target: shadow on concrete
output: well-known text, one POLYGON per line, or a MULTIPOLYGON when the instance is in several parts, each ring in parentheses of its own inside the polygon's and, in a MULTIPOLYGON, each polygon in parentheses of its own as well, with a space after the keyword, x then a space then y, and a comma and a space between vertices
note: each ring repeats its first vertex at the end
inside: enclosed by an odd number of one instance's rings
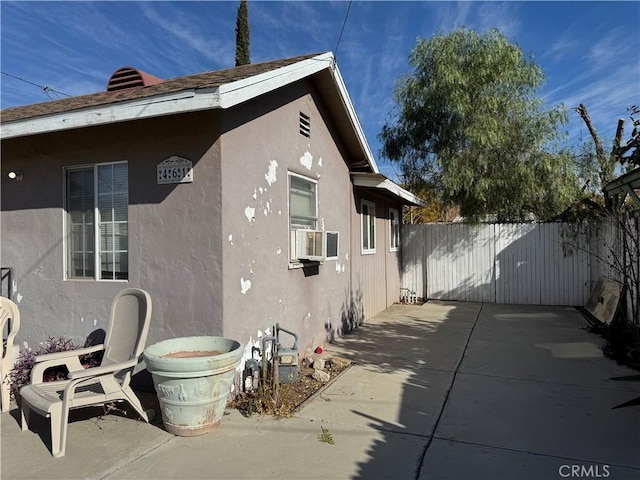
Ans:
POLYGON ((637 475, 637 430, 632 428, 638 412, 627 407, 636 405, 636 399, 620 403, 638 394, 636 388, 616 388, 611 373, 624 371, 602 356, 580 325, 579 318, 572 309, 538 307, 482 305, 478 303, 448 302, 429 302, 424 306, 395 305, 336 342, 338 352, 342 348, 361 370, 351 383, 331 395, 349 405, 350 411, 346 416, 331 420, 377 431, 351 478, 549 478, 571 459, 576 463, 610 465, 615 475, 637 475))
POLYGON ((405 474, 411 472, 414 479, 418 474, 423 457, 443 406, 442 400, 450 389, 454 371, 459 363, 480 305, 468 304, 461 307, 443 305, 437 308, 439 316, 426 320, 423 306, 396 305, 386 310, 384 314, 369 320, 354 332, 347 333, 335 343, 337 348, 358 367, 377 375, 359 374, 363 378, 371 378, 377 385, 353 386, 355 393, 347 393, 354 406, 348 421, 375 429, 381 434, 369 447, 366 453, 368 460, 360 463, 355 478, 363 479, 382 478, 406 478, 405 474), (398 468, 399 462, 411 462, 402 467, 400 472, 398 468), (380 373, 389 375, 381 378, 380 373))

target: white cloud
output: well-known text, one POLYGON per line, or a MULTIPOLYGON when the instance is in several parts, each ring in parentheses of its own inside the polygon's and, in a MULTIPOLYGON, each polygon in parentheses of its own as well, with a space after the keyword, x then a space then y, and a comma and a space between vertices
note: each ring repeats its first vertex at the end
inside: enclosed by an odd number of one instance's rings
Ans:
POLYGON ((470 2, 441 3, 437 2, 435 7, 436 11, 435 20, 436 29, 447 31, 462 27, 469 27, 472 22, 472 13, 475 6, 470 2))
POLYGON ((497 3, 489 2, 481 2, 478 11, 478 20, 475 24, 480 31, 486 31, 495 28, 507 37, 513 39, 517 37, 520 32, 521 22, 519 19, 519 5, 515 2, 501 2, 497 3))
MULTIPOLYGON (((592 71, 602 70, 619 61, 620 56, 628 47, 624 30, 621 28, 615 28, 609 32, 592 46, 586 56, 586 58, 592 71)), ((635 60, 638 61, 638 53, 636 50, 635 55, 635 60)))
MULTIPOLYGON (((212 67, 219 68, 233 66, 234 62, 235 38, 232 34, 227 41, 216 35, 203 35, 204 30, 196 28, 194 24, 197 19, 193 15, 187 16, 175 10, 160 12, 164 2, 152 3, 154 4, 141 3, 140 7, 146 19, 155 24, 179 42, 175 44, 177 51, 188 50, 194 50, 213 63, 212 67)), ((173 57, 175 62, 180 58, 173 57)), ((212 30, 216 30, 212 24, 212 30)))
POLYGON ((574 33, 564 32, 562 36, 551 44, 550 48, 541 53, 541 58, 550 58, 554 62, 559 62, 574 53, 576 49, 580 44, 578 37, 574 33))

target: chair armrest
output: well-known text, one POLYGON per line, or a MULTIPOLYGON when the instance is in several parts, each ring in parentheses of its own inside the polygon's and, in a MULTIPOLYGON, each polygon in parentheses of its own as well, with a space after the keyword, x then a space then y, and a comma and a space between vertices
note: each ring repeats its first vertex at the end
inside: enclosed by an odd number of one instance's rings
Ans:
POLYGON ((36 363, 32 369, 30 384, 44 383, 44 373, 47 369, 58 366, 65 366, 69 372, 84 369, 80 361, 80 356, 105 349, 103 345, 95 345, 97 346, 73 350, 42 355, 36 357, 36 363))
POLYGON ((56 360, 72 357, 93 353, 104 349, 104 344, 95 345, 95 346, 66 351, 47 354, 36 356, 35 360, 37 364, 38 362, 56 360))
POLYGON ((128 368, 135 367, 139 363, 137 358, 124 362, 118 363, 78 370, 70 372, 67 378, 73 380, 90 377, 94 377, 102 375, 109 374, 128 368))

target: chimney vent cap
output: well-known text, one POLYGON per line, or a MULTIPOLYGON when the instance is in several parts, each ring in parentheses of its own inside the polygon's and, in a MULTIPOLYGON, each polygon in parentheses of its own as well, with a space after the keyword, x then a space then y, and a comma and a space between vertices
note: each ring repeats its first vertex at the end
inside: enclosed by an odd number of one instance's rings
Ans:
POLYGON ((163 80, 133 67, 121 67, 112 74, 107 85, 107 92, 117 92, 130 89, 147 87, 161 83, 163 80))

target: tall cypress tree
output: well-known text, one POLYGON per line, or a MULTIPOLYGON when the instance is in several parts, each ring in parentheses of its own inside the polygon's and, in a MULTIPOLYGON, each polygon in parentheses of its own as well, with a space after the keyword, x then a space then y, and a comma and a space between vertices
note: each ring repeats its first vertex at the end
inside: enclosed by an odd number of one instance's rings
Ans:
POLYGON ((237 66, 250 64, 250 37, 248 17, 248 11, 247 0, 241 0, 240 4, 237 11, 237 18, 235 34, 236 34, 236 42, 235 65, 237 66))

